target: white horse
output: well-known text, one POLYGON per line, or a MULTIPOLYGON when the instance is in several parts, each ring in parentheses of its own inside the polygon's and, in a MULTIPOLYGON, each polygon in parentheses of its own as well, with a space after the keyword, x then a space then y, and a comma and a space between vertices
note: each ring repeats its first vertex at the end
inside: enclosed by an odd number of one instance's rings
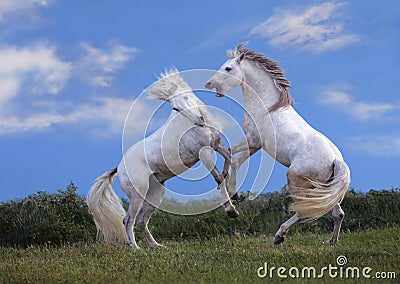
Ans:
POLYGON ((261 53, 244 48, 244 44, 239 44, 234 51, 228 51, 229 58, 204 86, 209 89, 216 89, 217 97, 221 97, 236 86, 241 85, 246 110, 243 119, 243 126, 246 137, 231 148, 231 155, 241 152, 239 156, 232 159, 230 180, 228 190, 236 191, 236 173, 241 164, 253 154, 262 148, 283 165, 288 167, 287 178, 289 188, 294 201, 290 209, 296 212, 291 218, 281 225, 275 236, 275 244, 281 243, 290 226, 300 219, 317 219, 331 210, 334 222, 334 228, 332 238, 325 243, 336 245, 344 213, 340 206, 350 183, 350 171, 337 147, 325 136, 311 127, 293 108, 293 101, 287 90, 290 86, 290 82, 285 78, 284 73, 277 63, 261 53))
POLYGON ((177 69, 161 75, 161 79, 145 91, 151 94, 151 98, 163 100, 169 102, 173 110, 168 120, 150 136, 136 143, 128 149, 118 167, 103 174, 91 188, 89 193, 87 202, 97 227, 100 239, 107 243, 129 243, 132 248, 139 249, 134 236, 133 226, 140 228, 150 248, 162 246, 152 237, 147 225, 150 218, 155 208, 159 206, 165 193, 164 182, 169 179, 184 172, 200 160, 212 174, 219 186, 223 195, 225 208, 229 217, 237 217, 238 213, 231 202, 226 189, 224 178, 215 166, 212 156, 214 150, 220 153, 225 159, 224 169, 226 173, 230 162, 230 153, 221 139, 222 133, 222 126, 208 110, 205 104, 193 94, 189 86, 179 75, 177 69), (118 176, 120 185, 131 201, 127 213, 123 208, 120 200, 112 189, 112 184, 116 173, 118 176))

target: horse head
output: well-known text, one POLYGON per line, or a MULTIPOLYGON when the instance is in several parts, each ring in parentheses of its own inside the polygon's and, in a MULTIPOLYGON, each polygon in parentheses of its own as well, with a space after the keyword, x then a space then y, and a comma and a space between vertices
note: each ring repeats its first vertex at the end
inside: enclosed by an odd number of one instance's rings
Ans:
POLYGON ((244 79, 244 73, 242 69, 241 63, 245 56, 245 52, 243 46, 247 43, 241 43, 233 50, 228 50, 227 54, 229 58, 211 78, 206 82, 205 87, 211 90, 215 88, 217 97, 222 97, 228 92, 237 86, 241 84, 244 79))

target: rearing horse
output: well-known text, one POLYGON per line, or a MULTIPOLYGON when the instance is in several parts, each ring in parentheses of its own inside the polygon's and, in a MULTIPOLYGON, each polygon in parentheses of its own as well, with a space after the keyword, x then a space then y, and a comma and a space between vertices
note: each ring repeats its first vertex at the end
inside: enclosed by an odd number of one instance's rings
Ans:
POLYGON ((242 153, 232 160, 229 190, 236 192, 236 173, 241 164, 253 154, 262 148, 280 163, 288 168, 287 177, 289 189, 294 200, 290 208, 296 212, 291 218, 281 225, 275 236, 275 244, 281 243, 290 226, 300 219, 317 219, 331 210, 334 222, 334 228, 332 238, 325 243, 336 245, 344 213, 340 206, 350 183, 350 171, 337 147, 325 136, 311 127, 296 111, 293 107, 293 101, 287 90, 290 86, 290 82, 285 78, 284 73, 277 63, 261 53, 245 48, 243 44, 239 44, 234 51, 228 50, 229 58, 204 86, 209 89, 216 89, 216 97, 221 97, 235 87, 241 85, 246 110, 243 119, 243 128, 246 135, 238 144, 231 147, 231 154, 242 153))
POLYGON ((187 170, 200 160, 211 173, 218 184, 222 194, 225 208, 229 217, 236 218, 239 214, 231 202, 226 189, 224 176, 217 169, 212 158, 212 153, 217 150, 225 159, 224 172, 228 171, 230 155, 222 139, 222 125, 212 114, 201 100, 195 96, 190 87, 179 74, 177 70, 173 70, 161 75, 161 79, 146 90, 152 98, 167 101, 173 110, 169 118, 164 124, 148 137, 133 144, 126 152, 118 167, 103 174, 90 189, 87 201, 89 209, 93 216, 100 237, 107 243, 124 243, 128 242, 133 249, 140 249, 135 238, 133 227, 137 226, 142 232, 150 247, 157 247, 162 246, 153 237, 148 228, 148 222, 154 210, 159 206, 163 199, 165 191, 164 182, 182 173, 187 170), (120 200, 112 188, 112 184, 117 173, 120 185, 131 201, 126 213, 120 200))

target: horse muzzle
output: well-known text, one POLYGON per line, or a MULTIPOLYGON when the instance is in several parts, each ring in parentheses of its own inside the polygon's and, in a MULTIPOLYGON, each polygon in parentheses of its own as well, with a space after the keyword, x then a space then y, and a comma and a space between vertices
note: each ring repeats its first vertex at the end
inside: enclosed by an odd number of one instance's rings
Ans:
POLYGON ((214 80, 210 80, 205 83, 205 88, 209 89, 210 90, 214 89, 215 87, 216 93, 216 97, 221 98, 225 95, 217 90, 219 89, 216 87, 214 82, 212 81, 214 80))

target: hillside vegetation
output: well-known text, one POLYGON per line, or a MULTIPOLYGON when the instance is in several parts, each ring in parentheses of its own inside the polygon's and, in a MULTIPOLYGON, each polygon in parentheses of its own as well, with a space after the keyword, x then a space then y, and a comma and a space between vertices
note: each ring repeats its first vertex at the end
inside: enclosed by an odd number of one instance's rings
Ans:
POLYGON ((273 246, 273 237, 262 235, 255 237, 240 236, 226 237, 214 237, 207 240, 195 238, 190 239, 162 241, 168 247, 164 249, 149 249, 144 245, 142 250, 134 251, 124 246, 116 246, 96 244, 85 244, 63 245, 58 247, 42 246, 32 246, 25 249, 9 248, 0 248, 0 283, 7 283, 282 283, 398 283, 400 262, 399 258, 400 244, 400 227, 386 229, 370 230, 342 234, 337 247, 322 244, 330 235, 326 233, 292 233, 281 246, 273 246), (286 273, 287 278, 281 279, 276 272, 277 267, 296 268, 300 271, 305 267, 314 267, 317 273, 294 278, 286 273), (270 267, 276 267, 271 277, 260 278, 257 274, 258 267, 265 267, 265 263, 270 267), (327 271, 319 278, 322 268, 330 265, 338 268, 336 277, 330 277, 327 271), (359 278, 350 274, 346 277, 345 271, 340 275, 340 266, 344 269, 356 267, 360 269, 359 278), (364 278, 361 272, 364 267, 370 267, 369 278, 364 278), (339 266, 337 261, 338 257, 347 258, 347 264, 339 266), (380 281, 376 278, 383 276, 387 279, 380 281))
MULTIPOLYGON (((39 192, 21 199, 0 203, 0 246, 11 246, 26 247, 32 245, 61 245, 77 243, 93 243, 96 239, 96 229, 91 216, 88 211, 84 197, 76 194, 77 187, 72 183, 64 190, 60 190, 55 194, 49 194, 45 192, 39 192)), ((237 205, 241 215, 236 219, 229 219, 222 208, 203 214, 192 216, 180 216, 160 211, 156 211, 151 220, 149 226, 154 236, 160 241, 167 240, 203 239, 226 236, 233 236, 238 234, 244 236, 273 235, 280 225, 293 214, 287 209, 290 201, 287 191, 284 187, 281 191, 263 194, 253 201, 246 200, 237 205)), ((346 215, 342 228, 342 232, 352 232, 371 229, 389 228, 395 226, 400 226, 400 191, 397 187, 389 190, 376 191, 372 190, 367 193, 360 193, 353 190, 348 191, 342 205, 346 215)), ((331 231, 333 226, 331 216, 327 215, 314 222, 296 224, 290 230, 289 235, 301 232, 316 233, 326 233, 331 231)))

